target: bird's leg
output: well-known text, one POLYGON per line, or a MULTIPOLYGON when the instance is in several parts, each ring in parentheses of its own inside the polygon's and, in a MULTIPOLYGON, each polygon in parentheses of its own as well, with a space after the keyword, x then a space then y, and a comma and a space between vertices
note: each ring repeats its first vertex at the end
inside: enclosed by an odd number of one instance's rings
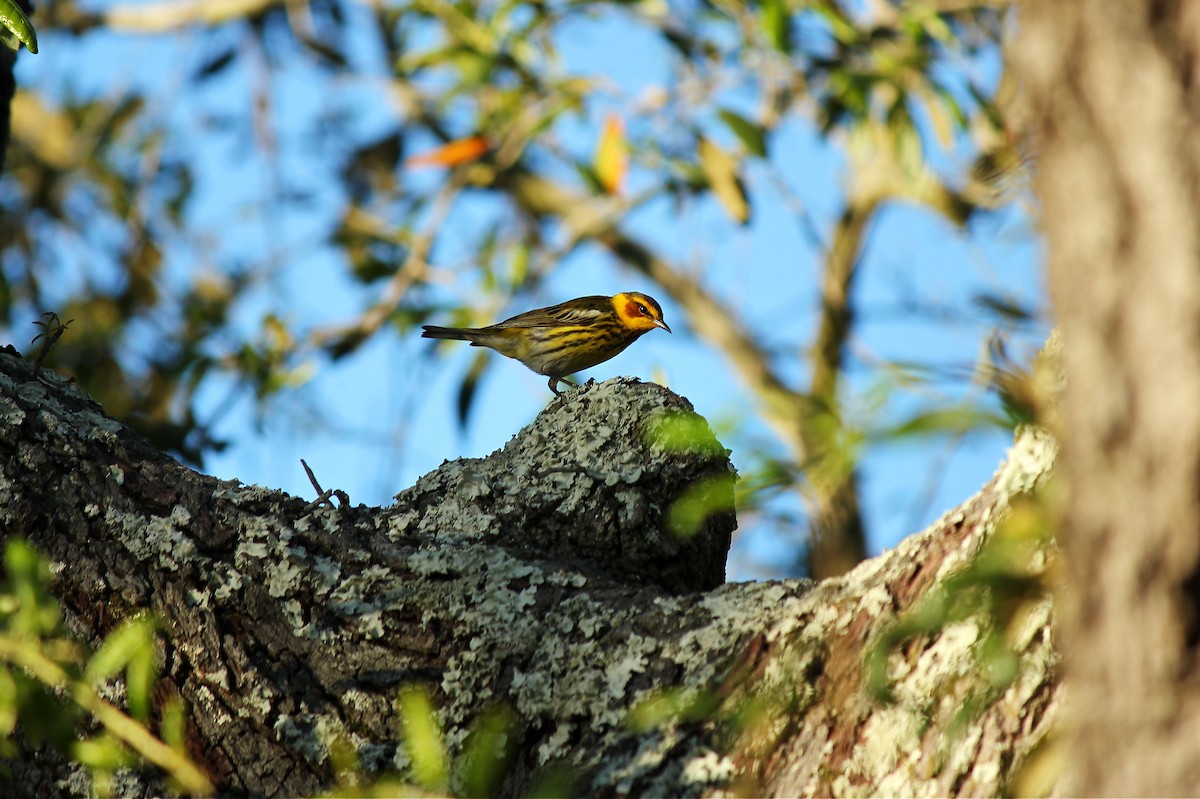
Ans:
POLYGON ((566 378, 550 376, 548 382, 549 389, 555 394, 556 397, 562 397, 564 394, 557 389, 557 384, 561 382, 566 384, 571 387, 579 387, 574 383, 566 378))

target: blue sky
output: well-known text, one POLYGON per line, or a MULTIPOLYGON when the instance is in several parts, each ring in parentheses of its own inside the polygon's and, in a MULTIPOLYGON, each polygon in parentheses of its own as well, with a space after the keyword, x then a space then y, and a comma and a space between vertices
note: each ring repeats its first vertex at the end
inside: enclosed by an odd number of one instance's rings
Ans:
MULTIPOLYGON (((207 472, 313 496, 299 459, 304 457, 325 486, 345 489, 355 503, 380 504, 446 459, 481 456, 501 446, 551 399, 543 378, 495 355, 465 431, 452 418, 458 382, 475 351, 451 346, 432 359, 428 342, 387 329, 351 357, 332 363, 314 357, 307 386, 260 409, 244 398, 216 431, 235 445, 208 460, 207 472)), ((346 108, 363 134, 395 124, 395 113, 382 98, 382 82, 367 78, 314 92, 315 71, 302 65, 276 75, 270 95, 280 156, 272 165, 250 159, 229 137, 199 137, 216 113, 247 113, 253 100, 245 72, 221 75, 196 97, 169 94, 158 112, 171 121, 176 147, 204 145, 191 234, 169 244, 167 283, 206 269, 216 276, 240 262, 266 262, 275 270, 237 310, 248 332, 271 310, 304 330, 351 319, 375 299, 372 289, 347 281, 339 254, 317 244, 343 198, 332 188, 339 164, 304 140, 305 119, 346 108), (281 211, 270 203, 279 182, 311 189, 315 203, 303 211, 281 211)), ((968 373, 995 321, 975 303, 980 293, 1003 293, 1037 309, 1044 305, 1037 240, 1026 209, 1019 205, 975 220, 964 231, 910 205, 888 207, 871 233, 856 294, 861 324, 851 344, 850 405, 866 415, 871 398, 889 378, 887 360, 932 363, 968 373), (939 317, 911 312, 913 299, 946 312, 939 317)), ((628 228, 701 275, 706 285, 742 314, 761 339, 783 355, 802 352, 815 328, 819 258, 765 170, 751 163, 746 174, 755 215, 746 228, 731 225, 716 201, 704 199, 679 210, 657 201, 633 217, 628 228)), ((505 314, 578 296, 636 289, 658 296, 675 334, 651 333, 617 358, 584 374, 599 380, 622 374, 660 381, 687 398, 719 429, 743 471, 752 448, 773 438, 752 412, 755 403, 725 362, 698 341, 669 297, 596 250, 580 249, 561 264, 536 298, 504 309, 505 314)), ((860 468, 871 552, 892 546, 977 490, 1000 462, 1011 435, 991 430, 964 438, 908 440, 870 448, 860 468)), ((170 88, 213 51, 211 39, 189 32, 168 43, 132 36, 78 40, 42 36, 42 54, 20 58, 19 79, 24 85, 48 85, 68 75, 80 92, 102 91, 135 81, 170 88)), ((558 40, 568 71, 603 78, 613 90, 598 100, 587 120, 567 120, 559 132, 566 145, 588 152, 606 111, 621 110, 671 76, 662 44, 618 14, 566 26, 558 40)), ((826 232, 836 212, 845 169, 838 143, 821 140, 807 120, 794 118, 773 137, 772 152, 788 185, 826 232)), ((782 576, 793 566, 798 529, 743 514, 730 564, 730 580, 782 576)), ((507 211, 493 202, 471 198, 457 205, 433 260, 451 272, 444 299, 471 303, 472 274, 466 242, 481 223, 507 211)), ((884 415, 896 418, 930 398, 979 396, 982 389, 963 379, 935 381, 891 398, 884 415)), ((230 387, 216 379, 200 394, 202 409, 223 403, 230 387)), ((952 171, 967 162, 961 147, 935 157, 937 167, 952 171)), ((805 361, 791 357, 783 373, 801 381, 805 361)), ((1018 339, 1019 351, 1032 352, 1043 329, 1018 339)), ((773 501, 775 510, 800 512, 794 495, 773 501)), ((406 181, 439 181, 440 172, 405 175, 406 181)), ((986 58, 971 69, 996 71, 986 58)), ((366 39, 359 57, 372 61, 366 39)))

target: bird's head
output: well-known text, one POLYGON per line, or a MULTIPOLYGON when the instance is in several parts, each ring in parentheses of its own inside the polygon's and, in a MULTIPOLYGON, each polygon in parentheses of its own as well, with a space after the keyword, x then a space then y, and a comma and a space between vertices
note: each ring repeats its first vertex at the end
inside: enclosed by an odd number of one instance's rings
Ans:
POLYGON ((613 306, 619 320, 630 331, 645 332, 655 328, 661 328, 670 333, 670 328, 663 319, 663 312, 658 302, 648 295, 637 292, 623 292, 612 297, 613 306))

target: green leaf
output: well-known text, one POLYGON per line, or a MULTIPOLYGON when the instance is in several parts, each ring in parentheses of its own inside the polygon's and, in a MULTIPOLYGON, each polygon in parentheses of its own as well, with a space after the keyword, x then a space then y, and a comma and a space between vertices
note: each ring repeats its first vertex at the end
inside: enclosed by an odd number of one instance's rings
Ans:
POLYGON ((11 32, 7 27, 0 26, 0 41, 5 46, 14 52, 19 50, 21 42, 18 37, 11 32))
POLYGON ((61 750, 67 748, 75 737, 76 726, 81 716, 81 710, 77 704, 63 705, 42 683, 15 671, 12 676, 16 682, 19 701, 19 717, 23 738, 36 744, 47 743, 61 750))
POLYGON ((160 725, 161 739, 174 750, 182 754, 186 754, 186 733, 187 721, 184 701, 179 696, 172 696, 165 704, 162 711, 160 725))
POLYGON ((28 544, 22 540, 12 539, 5 548, 5 565, 15 603, 11 628, 16 634, 38 636, 53 631, 57 626, 61 617, 56 600, 48 594, 49 572, 47 566, 38 553, 28 544))
POLYGON ((0 667, 0 739, 6 739, 12 735, 19 717, 19 705, 20 699, 17 683, 12 673, 8 668, 0 667))
POLYGON ((1024 323, 1036 319, 1036 312, 1015 299, 997 294, 987 293, 976 295, 973 299, 975 304, 986 311, 997 315, 1010 323, 1024 323))
POLYGON ((765 137, 765 131, 763 127, 728 109, 723 109, 718 112, 720 117, 743 144, 749 153, 764 159, 767 155, 765 137))
POLYGON ((72 748, 72 754, 75 760, 89 768, 110 771, 123 766, 132 765, 136 760, 129 751, 118 739, 107 733, 102 734, 76 742, 72 748))
POLYGON ((158 675, 153 626, 148 625, 145 630, 146 639, 144 645, 134 650, 128 664, 126 671, 126 701, 130 714, 144 722, 149 719, 153 704, 153 694, 158 675))
POLYGON ((945 433, 959 434, 974 429, 998 427, 1003 428, 1009 427, 1004 417, 977 407, 965 406, 952 406, 919 411, 903 421, 880 431, 875 438, 886 441, 916 436, 945 433))
POLYGON ((840 7, 830 3, 816 3, 812 10, 825 19, 829 25, 831 34, 841 43, 848 46, 857 43, 861 37, 851 20, 840 7))
POLYGON ((791 41, 790 30, 790 18, 786 5, 786 0, 763 0, 761 12, 761 22, 764 33, 772 46, 783 53, 789 53, 791 41))
POLYGON ((644 440, 650 445, 670 452, 683 453, 693 453, 717 457, 726 454, 726 450, 715 437, 704 418, 694 413, 676 411, 665 413, 652 419, 645 429, 644 440))
POLYGON ((13 41, 13 36, 18 41, 26 46, 30 53, 37 54, 38 50, 36 33, 30 21, 24 12, 14 0, 0 0, 0 27, 13 35, 12 36, 4 35, 5 44, 14 50, 19 49, 13 41))
POLYGON ((962 105, 947 88, 939 86, 934 86, 934 93, 941 101, 958 129, 965 130, 969 127, 970 121, 968 116, 962 105))
POLYGON ((23 586, 36 584, 42 581, 41 564, 40 559, 35 550, 26 541, 13 539, 5 549, 5 564, 8 575, 18 593, 23 586))
POLYGON ((704 479, 694 483, 684 490, 668 511, 667 522, 668 529, 677 537, 686 539, 696 534, 707 519, 713 514, 734 511, 733 476, 727 474, 704 479))
POLYGON ((523 240, 514 246, 510 252, 510 268, 509 289, 514 291, 524 287, 529 276, 531 257, 531 247, 528 241, 523 240))
POLYGON ((736 223, 743 224, 748 222, 750 214, 750 206, 739 176, 740 163, 735 157, 707 138, 701 138, 698 147, 699 163, 711 190, 727 213, 736 223))
POLYGON ((721 704, 721 699, 714 692, 680 688, 668 688, 654 693, 639 702, 627 713, 625 724, 636 733, 643 734, 679 721, 699 721, 712 718, 721 704))
POLYGON ((448 756, 441 727, 428 694, 422 687, 410 685, 400 690, 399 703, 403 726, 405 745, 412 764, 413 776, 420 785, 427 790, 438 793, 445 791, 448 785, 448 756))
POLYGON ((585 784, 581 768, 568 765, 565 761, 553 762, 538 772, 535 781, 526 796, 530 799, 556 799, 560 797, 582 795, 581 785, 585 784))
POLYGON ((480 351, 474 358, 459 388, 456 405, 457 421, 460 429, 465 430, 470 411, 477 394, 480 380, 491 362, 486 352, 480 351))
POLYGON ((577 173, 587 187, 593 194, 600 195, 605 194, 604 186, 602 181, 592 165, 577 161, 571 163, 577 173))
MULTIPOLYGON (((155 624, 149 615, 140 615, 124 622, 108 636, 88 663, 85 672, 85 680, 94 687, 137 661, 145 661, 147 657, 154 663, 155 645, 155 624)), ((138 671, 144 669, 144 665, 137 665, 138 671)), ((130 685, 130 692, 135 688, 130 685)))
POLYGON ((506 705, 500 704, 485 711, 472 726, 464 745, 461 763, 462 773, 463 795, 470 797, 485 797, 498 795, 501 784, 510 767, 515 750, 514 732, 517 720, 515 712, 506 705))
POLYGON ((946 45, 954 45, 955 41, 954 32, 945 18, 928 7, 915 4, 910 9, 913 18, 930 37, 946 45))

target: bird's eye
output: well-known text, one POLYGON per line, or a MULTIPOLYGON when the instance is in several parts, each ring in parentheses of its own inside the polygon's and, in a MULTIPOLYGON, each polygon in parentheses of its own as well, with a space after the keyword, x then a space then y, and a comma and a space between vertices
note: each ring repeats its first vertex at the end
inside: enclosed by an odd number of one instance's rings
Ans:
POLYGON ((637 306, 641 314, 648 316, 650 315, 648 310, 645 305, 639 303, 637 306))

